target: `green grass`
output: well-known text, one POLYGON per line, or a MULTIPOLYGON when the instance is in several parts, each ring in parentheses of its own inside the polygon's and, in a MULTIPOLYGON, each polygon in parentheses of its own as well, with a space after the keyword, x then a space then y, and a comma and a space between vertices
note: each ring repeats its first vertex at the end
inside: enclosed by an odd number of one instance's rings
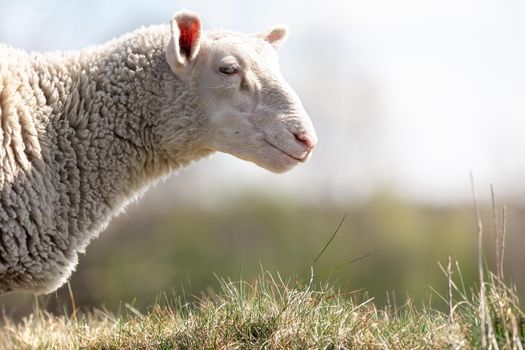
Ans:
MULTIPOLYGON (((443 304, 452 306, 452 314, 423 305, 417 306, 409 302, 400 306, 393 304, 379 310, 364 292, 342 294, 327 285, 314 287, 312 282, 285 281, 263 272, 253 283, 221 281, 221 290, 188 302, 181 299, 171 300, 165 296, 144 315, 128 304, 118 316, 99 310, 83 313, 75 311, 67 315, 57 316, 38 310, 18 324, 6 320, 0 332, 0 346, 4 349, 301 349, 460 349, 481 348, 479 291, 463 289, 460 281, 451 281, 453 300, 443 297, 443 304)), ((506 349, 522 349, 525 342, 525 315, 520 309, 514 292, 502 284, 494 275, 489 273, 485 291, 491 332, 487 331, 487 342, 506 349)))

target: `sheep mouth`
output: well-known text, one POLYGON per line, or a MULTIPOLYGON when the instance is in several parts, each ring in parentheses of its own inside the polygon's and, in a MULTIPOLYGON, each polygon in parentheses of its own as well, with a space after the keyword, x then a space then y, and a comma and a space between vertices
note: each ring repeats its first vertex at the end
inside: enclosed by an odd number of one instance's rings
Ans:
POLYGON ((266 139, 263 139, 266 143, 279 151, 283 154, 290 158, 302 163, 303 163, 308 159, 309 153, 305 154, 307 155, 302 158, 299 158, 292 155, 288 153, 282 149, 278 147, 266 139))

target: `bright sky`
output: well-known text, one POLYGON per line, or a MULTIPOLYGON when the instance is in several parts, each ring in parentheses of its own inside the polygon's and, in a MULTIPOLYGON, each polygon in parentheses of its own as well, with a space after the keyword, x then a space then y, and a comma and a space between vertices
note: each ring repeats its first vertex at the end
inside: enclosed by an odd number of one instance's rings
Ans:
POLYGON ((163 189, 183 190, 182 183, 192 182, 191 191, 213 192, 219 185, 231 189, 243 184, 286 191, 315 199, 323 193, 344 200, 365 196, 372 191, 387 186, 416 199, 438 201, 470 199, 468 173, 473 170, 483 193, 491 181, 499 193, 512 196, 525 195, 521 185, 525 172, 525 140, 525 2, 521 0, 436 0, 282 1, 278 0, 256 1, 229 0, 215 1, 112 1, 110 7, 106 0, 79 2, 60 0, 42 2, 0 0, 0 41, 22 48, 35 50, 78 49, 90 44, 99 43, 142 25, 164 22, 180 7, 200 12, 206 28, 220 27, 247 32, 259 31, 279 22, 291 25, 291 36, 281 52, 283 73, 299 93, 317 128, 320 141, 318 149, 310 162, 285 175, 277 176, 228 156, 220 155, 194 166, 166 184, 163 189))

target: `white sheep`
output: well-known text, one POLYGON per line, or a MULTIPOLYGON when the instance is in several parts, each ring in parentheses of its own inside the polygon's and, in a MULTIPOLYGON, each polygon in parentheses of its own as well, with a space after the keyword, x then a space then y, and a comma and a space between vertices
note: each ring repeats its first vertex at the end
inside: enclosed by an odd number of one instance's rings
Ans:
POLYGON ((189 163, 217 151, 229 153, 277 173, 286 171, 308 158, 317 141, 314 129, 299 99, 279 73, 277 49, 288 33, 284 27, 275 27, 266 33, 249 35, 222 30, 201 31, 201 21, 196 14, 185 11, 176 14, 168 24, 143 28, 99 46, 88 48, 79 52, 30 54, 0 44, 0 292, 27 290, 37 293, 53 292, 69 278, 78 261, 78 256, 108 223, 110 219, 152 182, 189 163))

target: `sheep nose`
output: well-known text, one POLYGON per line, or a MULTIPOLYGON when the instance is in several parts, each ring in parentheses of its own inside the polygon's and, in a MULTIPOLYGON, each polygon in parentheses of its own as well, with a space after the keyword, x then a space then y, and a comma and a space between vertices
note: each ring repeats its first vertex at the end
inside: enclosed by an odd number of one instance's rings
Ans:
POLYGON ((298 134, 294 134, 296 139, 300 142, 304 144, 308 149, 308 150, 312 150, 315 146, 317 142, 316 138, 314 137, 309 136, 308 134, 302 133, 296 133, 298 134))

